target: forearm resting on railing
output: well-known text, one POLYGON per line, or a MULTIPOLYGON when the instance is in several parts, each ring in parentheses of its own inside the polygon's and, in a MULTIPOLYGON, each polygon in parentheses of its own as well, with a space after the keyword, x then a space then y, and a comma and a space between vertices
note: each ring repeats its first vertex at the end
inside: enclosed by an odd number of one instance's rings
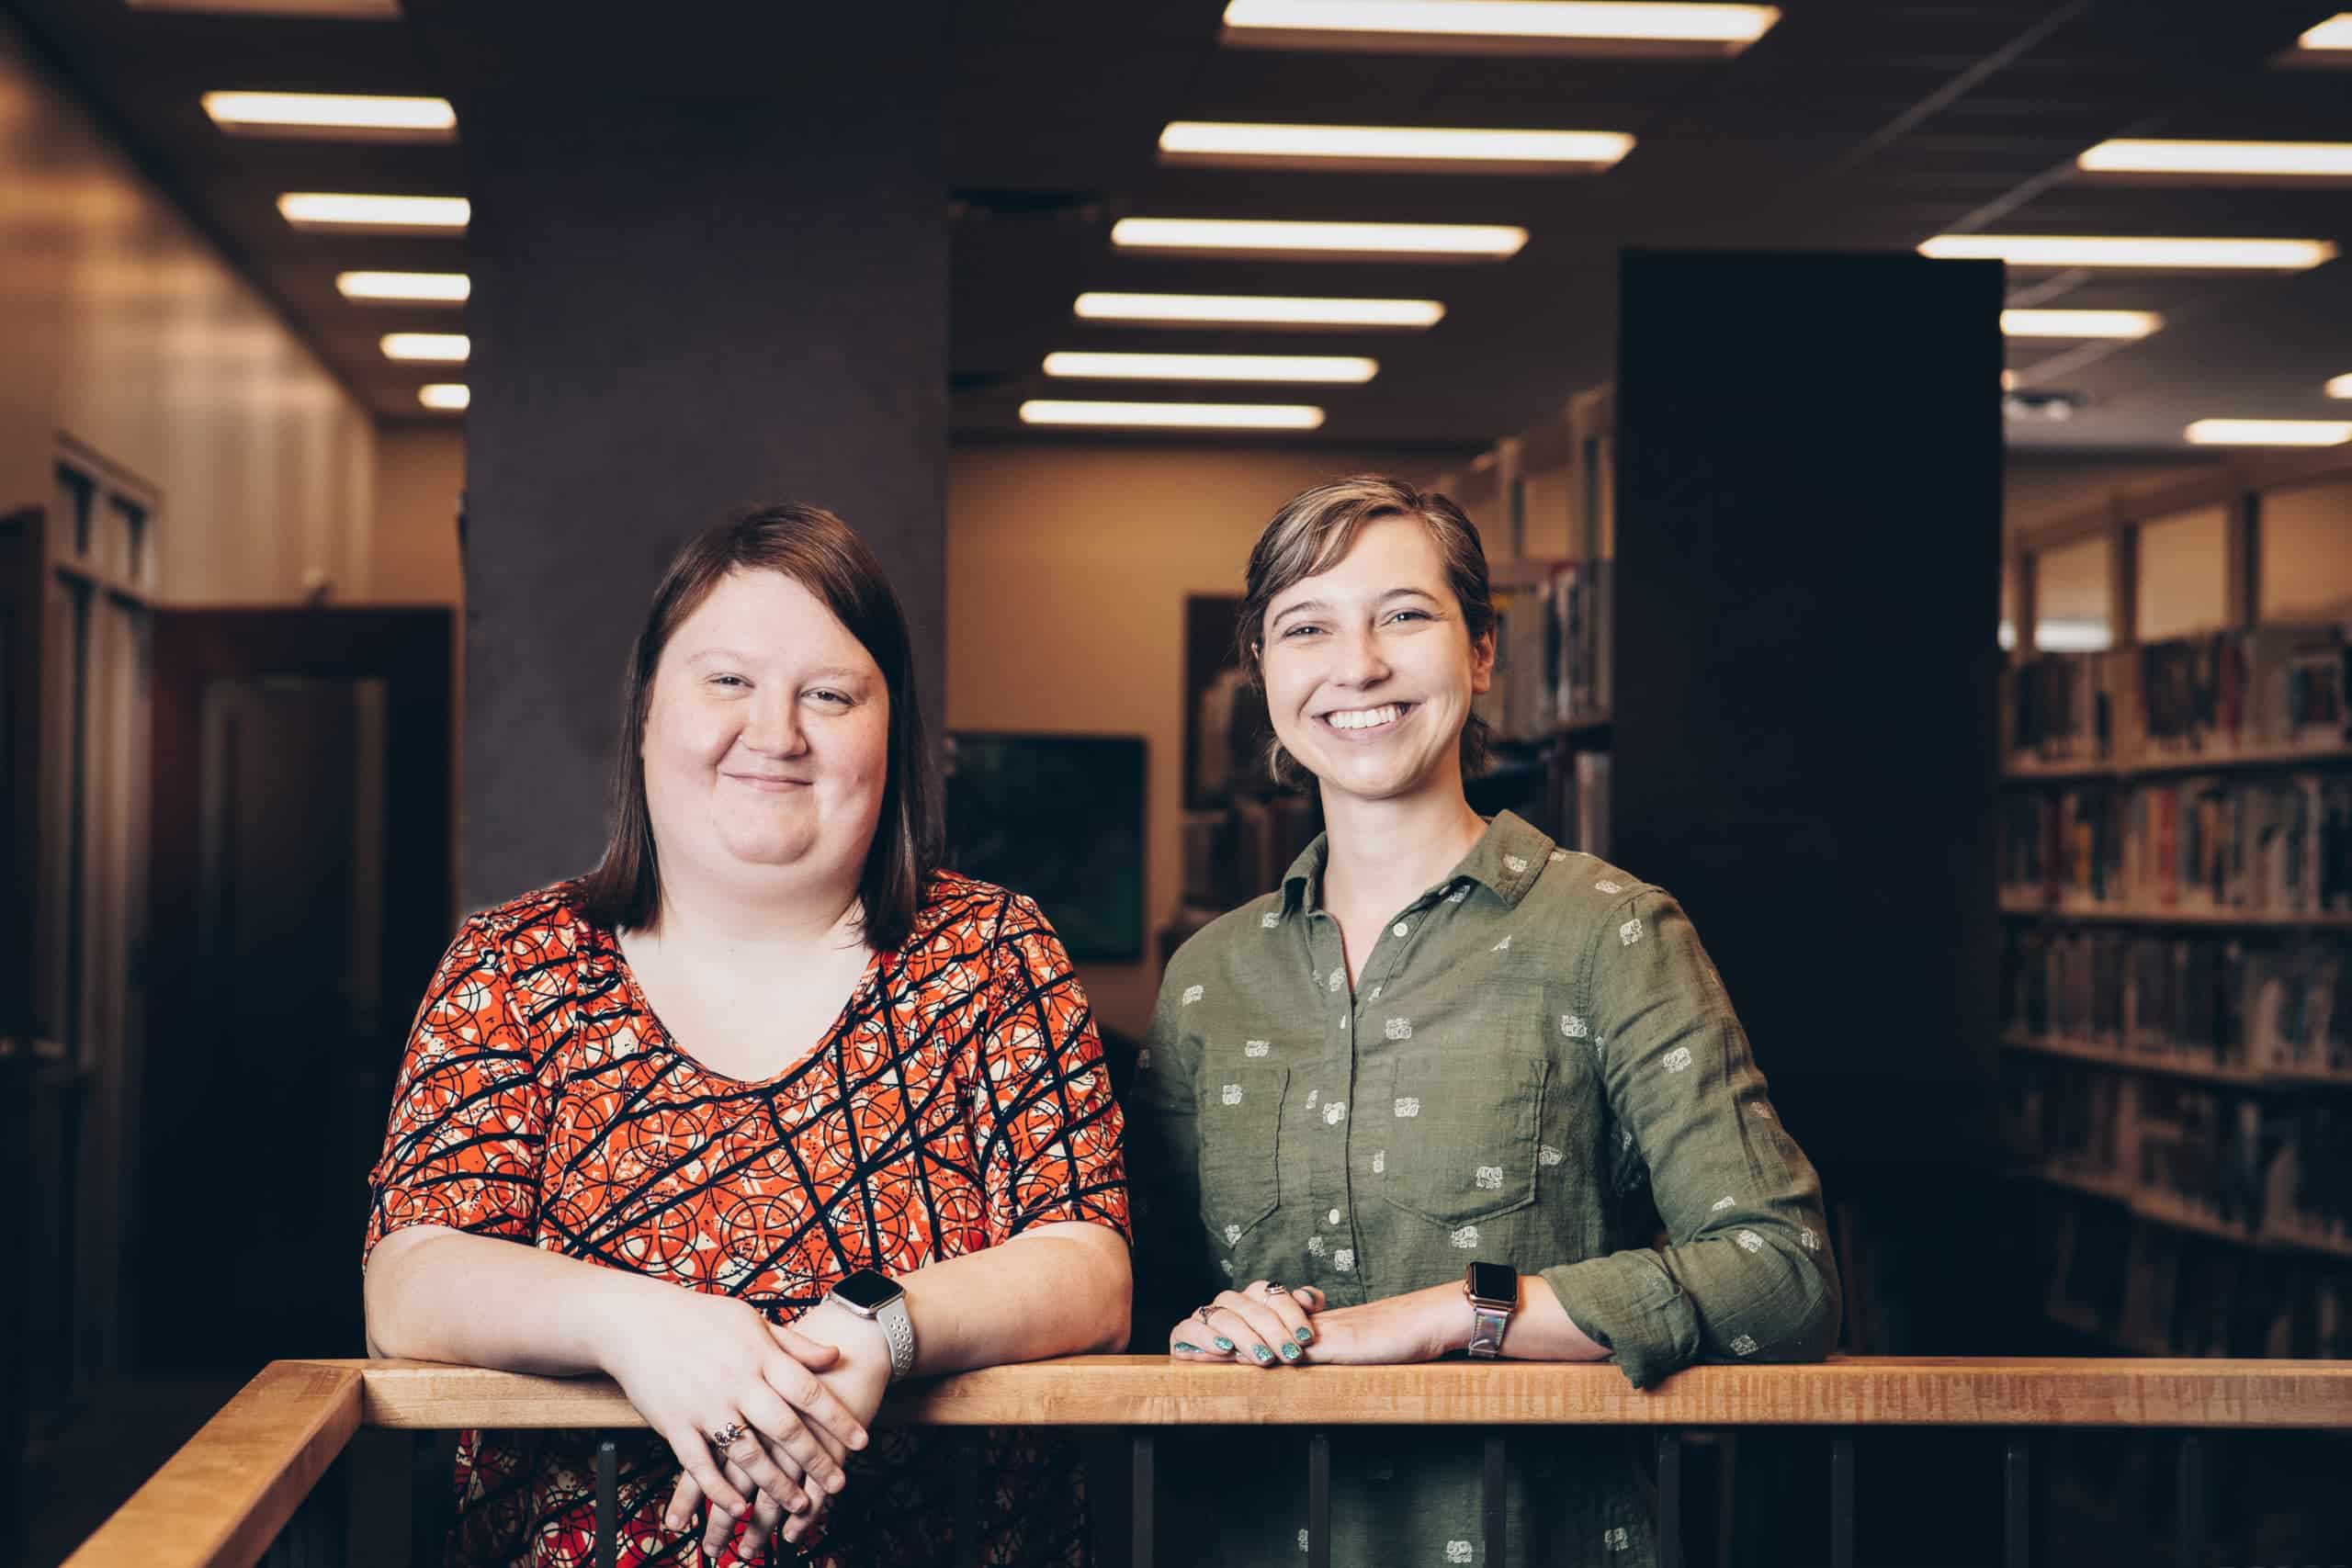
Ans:
POLYGON ((610 1340, 649 1292, 671 1289, 656 1280, 510 1241, 427 1225, 397 1231, 378 1243, 363 1276, 367 1337, 373 1356, 446 1362, 558 1376, 608 1371, 610 1340))

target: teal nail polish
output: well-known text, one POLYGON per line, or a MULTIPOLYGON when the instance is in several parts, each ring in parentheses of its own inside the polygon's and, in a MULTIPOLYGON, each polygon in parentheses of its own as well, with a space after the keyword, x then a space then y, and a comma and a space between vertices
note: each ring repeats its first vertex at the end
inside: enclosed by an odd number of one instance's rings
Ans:
POLYGON ((1295 1362, 1300 1359, 1301 1353, 1296 1344, 1285 1343, 1281 1348, 1281 1354, 1286 1361, 1295 1362))
POLYGON ((1199 1353, 1199 1347, 1184 1342, 1175 1342, 1173 1348, 1178 1351, 1191 1353, 1199 1353))
POLYGON ((1295 1337, 1298 1343, 1304 1345, 1311 1342, 1311 1330, 1305 1326, 1301 1326, 1295 1331, 1295 1337))
POLYGON ((1251 1355, 1261 1364, 1272 1364, 1275 1358, 1273 1352, 1261 1343, 1251 1348, 1251 1355))
POLYGON ((1225 1337, 1219 1336, 1213 1338, 1213 1344, 1221 1351, 1230 1353, 1235 1351, 1237 1348, 1234 1342, 1225 1337))

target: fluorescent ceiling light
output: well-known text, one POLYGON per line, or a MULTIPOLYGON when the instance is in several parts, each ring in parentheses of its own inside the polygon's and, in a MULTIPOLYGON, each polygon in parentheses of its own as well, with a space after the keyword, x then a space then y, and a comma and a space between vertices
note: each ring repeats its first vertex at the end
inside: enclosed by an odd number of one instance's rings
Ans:
POLYGON ((2327 396, 2336 399, 2352 399, 2352 373, 2335 377, 2325 384, 2324 389, 2327 396))
POLYGON ((458 333, 395 333, 384 335, 380 341, 382 351, 389 358, 399 361, 460 363, 469 357, 469 341, 467 335, 458 333))
POLYGON ((1024 423, 1046 425, 1148 428, 1309 430, 1321 426, 1325 411, 1312 405, 1123 402, 1032 400, 1020 404, 1019 416, 1024 423))
POLYGON ((1369 299, 1087 292, 1076 298, 1074 314, 1087 320, 1179 325, 1249 325, 1275 327, 1419 330, 1432 326, 1444 316, 1445 307, 1435 299, 1369 299))
POLYGON ((1676 54, 1720 57, 1738 54, 1776 24, 1781 13, 1771 6, 1732 4, 1593 3, 1589 0, 1231 0, 1224 14, 1224 42, 1241 46, 1424 52, 1676 54))
POLYGON ((381 232, 450 232, 463 231, 469 221, 469 202, 464 197, 356 195, 326 193, 288 193, 278 197, 278 209, 290 225, 300 230, 381 232))
POLYGON ((2194 422, 2185 431, 2190 444, 2215 446, 2326 446, 2352 442, 2352 421, 2206 419, 2194 422))
POLYGON ((353 300, 462 304, 469 298, 469 275, 460 273, 386 272, 356 271, 338 274, 335 286, 343 296, 353 300))
POLYGON ((2352 12, 2340 12, 2300 34, 2297 46, 2300 51, 2352 55, 2352 12))
POLYGON ((400 17, 399 0, 127 0, 133 10, 258 16, 296 17, 335 19, 390 20, 400 17))
POLYGON ((1504 259, 1519 252, 1529 237, 1523 228, 1492 225, 1274 221, 1127 218, 1114 223, 1111 237, 1115 247, 1141 250, 1326 257, 1405 255, 1431 259, 1504 259))
POLYGON ((316 136, 370 141, 447 141, 455 139, 457 122, 453 107, 446 98, 428 96, 381 96, 242 91, 206 93, 200 100, 204 110, 221 130, 230 133, 278 136, 316 136))
POLYGON ((1967 234, 1938 236, 1920 244, 1919 253, 1937 259, 1996 259, 2014 265, 2037 268, 2126 267, 2162 270, 2299 271, 2321 265, 2337 254, 2333 243, 2310 240, 2119 237, 1967 234))
POLYGON ((470 404, 469 386, 460 383, 433 383, 419 388, 419 400, 426 408, 438 411, 450 412, 465 411, 470 404))
POLYGON ((2098 143, 2077 156, 2077 166, 2086 172, 2182 176, 2207 175, 2259 179, 2352 179, 2352 143, 2165 140, 2111 140, 2098 143))
POLYGON ((1042 367, 1046 375, 1058 378, 1196 381, 1246 381, 1362 384, 1377 375, 1378 362, 1368 357, 1346 356, 1059 352, 1046 355, 1042 367))
POLYGON ((2096 339, 2137 339, 2159 331, 2164 321, 2158 313, 2132 310, 2004 310, 2000 326, 2005 336, 2025 338, 2096 339))
POLYGON ((1163 164, 1224 166, 1278 166, 1393 171, 1440 169, 1459 172, 1529 173, 1598 172, 1612 166, 1633 148, 1634 137, 1621 132, 1394 128, 1390 127, 1173 121, 1163 130, 1159 141, 1163 164))

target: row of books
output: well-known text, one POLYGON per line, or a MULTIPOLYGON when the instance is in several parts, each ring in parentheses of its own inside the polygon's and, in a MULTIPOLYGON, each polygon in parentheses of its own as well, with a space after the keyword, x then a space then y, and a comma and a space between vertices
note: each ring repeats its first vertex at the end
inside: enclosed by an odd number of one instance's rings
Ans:
POLYGON ((1611 699, 1611 562, 1592 561, 1498 562, 1491 570, 1497 654, 1492 685, 1474 707, 1499 738, 1521 739, 1542 739, 1565 724, 1608 713, 1611 699))
POLYGON ((2352 1356, 2352 1265, 2319 1257, 2263 1253, 2181 1228, 2149 1222, 2117 1205, 2085 1201, 2053 1191, 2039 1205, 2036 1233, 2047 1287, 2044 1303, 2052 1318, 2113 1347, 2157 1356, 2338 1359, 2352 1356))
POLYGON ((2352 911, 2352 774, 2317 770, 2271 776, 2200 775, 2124 784, 2092 783, 2005 792, 2000 807, 2000 881, 2005 900, 2052 907, 2106 906, 2128 909, 2296 914, 2352 911))
POLYGON ((2211 936, 2163 937, 2109 930, 2053 930, 2035 926, 2005 931, 2002 971, 2003 1026, 2012 1034, 2096 1043, 2218 1070, 2342 1076, 2352 1084, 2352 939, 2327 933, 2287 942, 2238 941, 2211 936))
POLYGON ((1221 810, 1187 813, 1182 829, 1184 905, 1206 910, 1212 918, 1277 886, 1291 863, 1321 829, 1320 799, 1312 791, 1237 800, 1221 810))
POLYGON ((2352 1260, 2352 1108, 2333 1093, 2312 1093, 2299 1100, 2154 1077, 2112 1073, 2068 1061, 2015 1056, 2004 1066, 2010 1130, 2030 1167, 2106 1192, 2147 1219, 2240 1239, 2341 1252, 2352 1260))
POLYGON ((2347 738, 2346 688, 2352 682, 2352 647, 2339 624, 2264 626, 2146 643, 2131 649, 2039 655, 2010 671, 2007 700, 2011 754, 2038 762, 2126 761, 2256 753, 2290 748, 2342 744, 2347 738))

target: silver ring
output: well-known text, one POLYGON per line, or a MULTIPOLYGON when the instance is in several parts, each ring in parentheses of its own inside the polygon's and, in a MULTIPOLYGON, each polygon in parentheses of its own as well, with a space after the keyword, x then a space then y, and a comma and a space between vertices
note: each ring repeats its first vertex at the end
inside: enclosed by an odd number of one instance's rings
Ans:
POLYGON ((731 1421, 723 1427, 708 1434, 708 1439, 715 1448, 723 1450, 729 1450, 745 1435, 746 1429, 740 1421, 731 1421))
POLYGON ((1263 1294, 1270 1299, 1277 1294, 1290 1297, 1293 1293, 1289 1287, 1271 1280, 1261 1281, 1263 1294))

